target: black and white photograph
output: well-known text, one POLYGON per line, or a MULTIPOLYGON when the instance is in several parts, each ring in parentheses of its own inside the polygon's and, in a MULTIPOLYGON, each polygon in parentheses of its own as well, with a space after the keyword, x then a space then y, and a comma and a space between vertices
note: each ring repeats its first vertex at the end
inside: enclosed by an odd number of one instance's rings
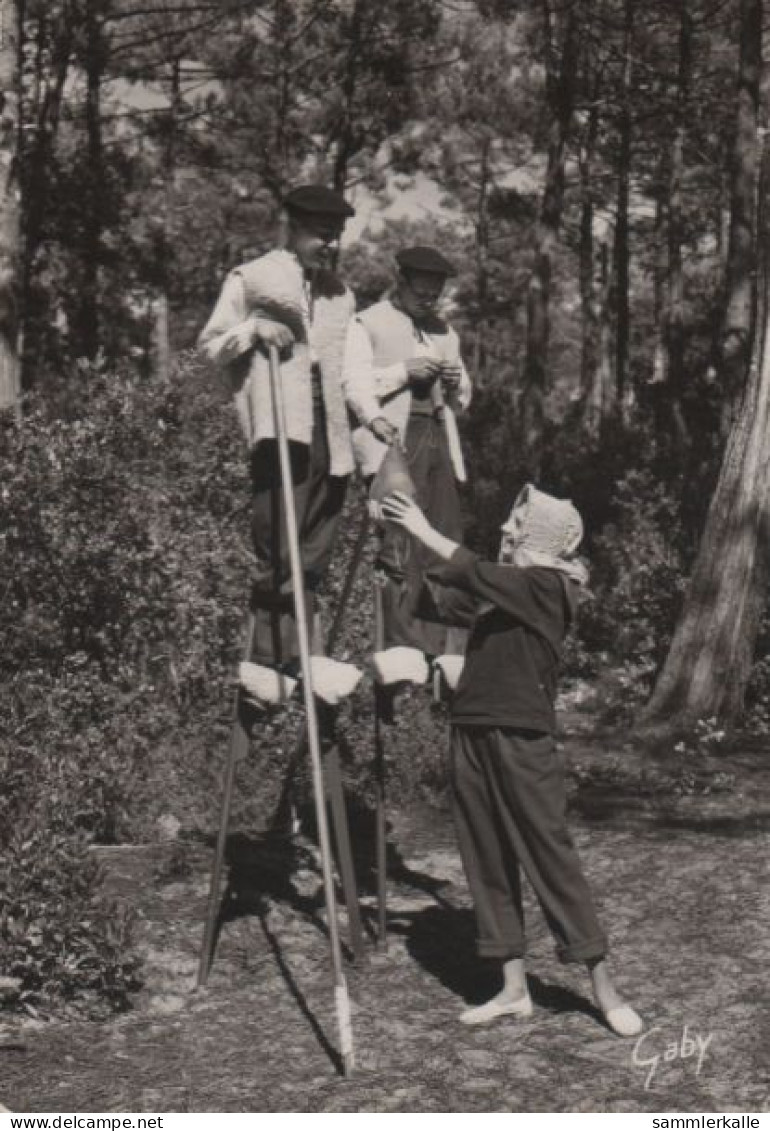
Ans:
POLYGON ((770 5, 758 0, 0 0, 0 1128, 186 1127, 197 1114, 415 1113, 646 1117, 647 1127, 764 1127, 770 1112, 770 186, 770 5))

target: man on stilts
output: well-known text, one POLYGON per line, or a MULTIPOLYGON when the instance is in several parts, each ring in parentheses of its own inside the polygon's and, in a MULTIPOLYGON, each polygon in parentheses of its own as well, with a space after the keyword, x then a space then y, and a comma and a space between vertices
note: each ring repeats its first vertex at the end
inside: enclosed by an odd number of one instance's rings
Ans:
POLYGON ((363 944, 338 765, 330 774, 329 762, 336 753, 334 706, 355 687, 362 675, 354 666, 319 657, 320 635, 314 623, 314 596, 331 559, 349 477, 354 465, 341 377, 347 326, 354 308, 353 296, 330 267, 346 219, 354 212, 341 195, 320 185, 297 188, 283 201, 289 224, 285 246, 236 268, 226 279, 215 308, 199 340, 210 361, 225 367, 232 381, 239 418, 248 443, 252 492, 252 531, 256 564, 227 765, 219 830, 198 979, 199 985, 205 984, 213 945, 236 759, 244 753, 249 740, 242 710, 246 701, 259 717, 272 704, 288 699, 301 673, 334 982, 341 1059, 346 1073, 352 1071, 354 1060, 350 1008, 339 937, 326 808, 327 793, 333 809, 353 950, 360 954, 363 944), (323 768, 318 706, 314 695, 331 707, 326 719, 327 765, 323 768))
MULTIPOLYGON (((278 454, 271 399, 267 355, 271 345, 281 352, 294 496, 309 615, 314 625, 315 593, 330 562, 349 476, 355 466, 341 381, 346 331, 354 309, 353 295, 332 270, 332 261, 345 223, 354 211, 341 195, 323 186, 309 185, 292 190, 283 201, 289 226, 285 246, 239 266, 227 276, 214 311, 200 337, 200 346, 210 361, 226 369, 232 382, 239 419, 249 446, 252 495, 252 533, 256 564, 251 599, 254 626, 253 663, 241 668, 255 703, 269 703, 290 693, 297 670, 298 650, 278 454)), ((322 685, 331 670, 314 656, 314 682, 322 685)), ((321 647, 317 627, 310 646, 315 654, 321 647)))
MULTIPOLYGON (((445 536, 460 540, 462 535, 460 502, 456 484, 466 479, 453 412, 467 408, 471 397, 471 383, 461 358, 457 333, 436 311, 448 278, 456 274, 453 265, 435 248, 414 245, 397 253, 398 274, 394 293, 361 313, 350 324, 345 355, 344 379, 347 402, 362 425, 353 432, 353 444, 360 469, 365 477, 377 475, 390 445, 398 441, 403 448, 419 506, 445 536)), ((392 527, 384 526, 378 565, 386 577, 382 592, 382 643, 386 651, 397 648, 392 672, 385 657, 384 683, 425 670, 425 660, 414 665, 404 649, 419 650, 427 659, 462 651, 465 634, 419 619, 416 606, 430 554, 392 527)))
MULTIPOLYGON (((361 426, 352 433, 357 462, 364 477, 371 480, 370 496, 375 502, 395 489, 410 490, 438 529, 451 538, 462 539, 461 507, 456 482, 466 478, 453 409, 463 410, 470 402, 471 384, 460 356, 458 334, 436 313, 439 300, 454 267, 438 250, 416 245, 397 253, 398 277, 392 294, 356 316, 348 330, 343 377, 347 402, 361 426)), ((465 633, 419 618, 417 604, 431 556, 424 547, 390 524, 382 525, 375 583, 375 758, 374 762, 378 917, 377 936, 379 950, 387 947, 387 881, 386 753, 396 691, 405 683, 426 683, 431 659, 451 687, 451 668, 461 666, 465 633)))

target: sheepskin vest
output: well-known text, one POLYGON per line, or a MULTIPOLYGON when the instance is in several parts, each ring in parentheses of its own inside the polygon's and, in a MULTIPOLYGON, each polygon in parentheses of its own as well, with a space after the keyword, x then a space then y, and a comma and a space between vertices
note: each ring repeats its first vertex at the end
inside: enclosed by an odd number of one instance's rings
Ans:
MULTIPOLYGON (((345 476, 352 472, 354 465, 347 411, 342 390, 341 377, 347 326, 354 309, 354 297, 337 276, 328 271, 317 271, 313 280, 311 322, 303 285, 303 271, 295 256, 284 250, 275 250, 236 269, 243 285, 247 310, 283 323, 292 330, 295 340, 290 357, 282 359, 281 371, 285 392, 285 407, 288 439, 310 445, 313 425, 311 354, 308 335, 312 336, 313 354, 320 370, 330 459, 330 475, 345 476)), ((250 447, 275 436, 268 361, 260 350, 253 350, 234 370, 236 409, 250 447)))
MULTIPOLYGON (((367 331, 372 345, 374 368, 381 368, 407 361, 417 355, 423 354, 455 363, 459 356, 457 339, 444 321, 435 315, 421 323, 422 336, 418 336, 411 318, 386 298, 356 316, 367 331)), ((357 462, 363 475, 375 474, 388 449, 365 427, 359 427, 353 431, 353 445, 357 462)), ((405 435, 412 404, 412 392, 406 388, 383 405, 383 414, 398 430, 403 441, 405 435)))

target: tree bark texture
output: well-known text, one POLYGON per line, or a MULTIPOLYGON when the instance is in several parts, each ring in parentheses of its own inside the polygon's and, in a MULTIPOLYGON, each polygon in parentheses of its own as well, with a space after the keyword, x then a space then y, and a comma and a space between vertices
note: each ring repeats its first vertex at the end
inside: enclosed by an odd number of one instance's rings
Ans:
POLYGON ((599 80, 594 83, 593 97, 579 159, 581 202, 579 240, 579 274, 581 301, 581 394, 583 422, 588 433, 595 438, 600 434, 603 404, 600 362, 600 279, 597 272, 597 254, 594 234, 595 216, 593 180, 596 143, 598 131, 599 80))
POLYGON ((102 255, 103 211, 103 196, 105 188, 101 101, 103 80, 106 63, 106 52, 102 22, 102 0, 87 0, 85 12, 85 51, 86 95, 85 112, 88 179, 87 192, 91 206, 89 220, 83 231, 83 259, 81 284, 73 328, 77 352, 90 359, 96 358, 100 341, 100 272, 102 255))
POLYGON ((19 280, 21 259, 20 198, 18 180, 18 149, 20 104, 19 93, 19 47, 20 25, 18 4, 11 0, 0 0, 0 409, 11 409, 18 414, 20 401, 18 338, 19 324, 19 280))
MULTIPOLYGON (((718 483, 712 499, 686 599, 667 658, 641 722, 651 725, 689 723, 700 718, 717 717, 730 722, 740 714, 753 660, 757 636, 766 602, 770 524, 770 359, 767 321, 770 311, 763 310, 764 329, 729 432, 718 483)), ((732 177, 731 207, 732 213, 724 326, 739 328, 743 351, 754 337, 756 282, 757 185, 760 165, 757 123, 761 77, 761 0, 741 0, 741 47, 737 134, 732 177)), ((768 275, 768 263, 763 261, 763 273, 768 275)))
POLYGON ((488 260, 489 254, 489 194, 491 185, 490 162, 491 139, 485 136, 481 146, 478 193, 475 225, 475 261, 477 320, 474 338, 474 376, 477 384, 485 384, 487 357, 486 345, 489 292, 488 260))
POLYGON ((753 367, 741 411, 732 428, 681 617, 676 628, 670 651, 642 720, 643 724, 690 723, 709 716, 733 721, 741 711, 766 596, 770 470, 770 351, 765 347, 758 364, 753 367))
POLYGON ((660 299, 657 334, 660 350, 656 358, 655 380, 664 386, 663 396, 657 395, 658 404, 665 407, 659 415, 658 426, 661 439, 668 440, 669 458, 680 462, 690 446, 691 440, 682 405, 684 389, 685 345, 685 290, 683 248, 685 234, 683 188, 685 173, 685 147, 690 101, 693 59, 693 23, 689 0, 679 0, 678 73, 674 127, 670 151, 664 154, 661 163, 666 175, 665 202, 662 212, 666 227, 666 259, 663 278, 659 280, 660 299))
POLYGON ((527 292, 527 333, 522 402, 522 433, 534 474, 537 470, 544 417, 544 399, 547 389, 547 371, 550 330, 550 307, 552 263, 558 240, 564 202, 567 149, 574 121, 575 88, 578 65, 578 6, 575 0, 568 7, 564 15, 565 24, 559 61, 555 57, 557 51, 549 0, 542 0, 547 37, 546 94, 551 120, 545 183, 538 220, 532 267, 527 292))
POLYGON ((725 398, 723 429, 728 431, 740 402, 752 353, 752 342, 756 310, 756 211, 760 153, 758 138, 761 102, 762 46, 762 0, 740 0, 740 50, 735 140, 730 173, 730 220, 725 287, 725 300, 719 347, 720 376, 725 398))
POLYGON ((630 240, 630 177, 632 150, 632 129, 631 106, 633 75, 631 48, 635 15, 635 0, 625 0, 623 47, 623 66, 620 115, 615 243, 615 315, 616 329, 615 338, 616 352, 615 367, 617 387, 617 400, 622 416, 626 415, 633 403, 633 392, 629 379, 630 304, 629 292, 630 240))

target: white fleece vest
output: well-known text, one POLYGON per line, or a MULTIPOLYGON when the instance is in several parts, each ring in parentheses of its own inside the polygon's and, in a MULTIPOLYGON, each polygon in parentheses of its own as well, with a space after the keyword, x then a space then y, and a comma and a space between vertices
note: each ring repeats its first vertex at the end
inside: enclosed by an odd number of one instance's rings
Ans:
MULTIPOLYGON (((412 319, 386 298, 357 315, 358 319, 367 331, 372 345, 374 368, 386 367, 422 354, 451 362, 457 362, 459 358, 459 341, 455 332, 442 320, 436 316, 431 319, 422 335, 417 335, 412 319)), ((353 431, 353 446, 357 462, 363 475, 375 474, 388 448, 365 427, 359 427, 353 431)), ((382 406, 382 413, 398 430, 403 441, 406 431, 412 403, 411 391, 406 388, 382 406)), ((452 413, 448 405, 443 411, 452 413)))
MULTIPOLYGON (((236 273, 242 278, 248 313, 255 312, 286 324, 294 332, 295 342, 290 357, 282 361, 281 369, 284 388, 288 439, 306 444, 311 442, 313 422, 311 364, 308 329, 312 332, 313 348, 321 374, 330 458, 330 475, 345 476, 352 472, 354 465, 347 411, 341 383, 342 367, 347 326, 355 308, 352 294, 332 272, 318 271, 314 277, 312 325, 308 328, 302 269, 295 256, 283 250, 276 250, 236 268, 236 273)), ((275 438, 272 401, 267 358, 257 349, 242 362, 233 366, 236 407, 250 447, 262 440, 275 438)))

